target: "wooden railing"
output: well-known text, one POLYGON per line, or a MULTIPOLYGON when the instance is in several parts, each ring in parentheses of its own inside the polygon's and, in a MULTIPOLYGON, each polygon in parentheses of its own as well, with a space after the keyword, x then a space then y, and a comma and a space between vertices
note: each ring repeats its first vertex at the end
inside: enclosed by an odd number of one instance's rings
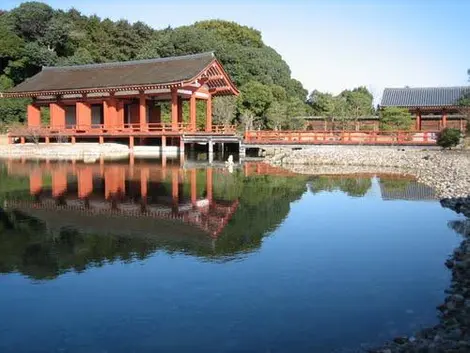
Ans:
MULTIPOLYGON (((13 137, 43 136, 58 136, 62 135, 67 136, 106 135, 118 136, 122 135, 126 136, 136 134, 154 134, 158 135, 180 133, 178 134, 189 133, 208 133, 203 129, 199 130, 192 128, 189 123, 179 123, 175 125, 168 123, 149 123, 145 124, 135 123, 110 126, 102 124, 81 125, 41 126, 36 127, 20 126, 9 129, 9 135, 13 137)), ((211 132, 218 134, 233 134, 237 131, 234 125, 213 125, 211 132)))
POLYGON ((403 145, 431 145, 436 143, 437 132, 423 131, 364 131, 360 132, 354 131, 247 131, 245 134, 245 142, 248 144, 347 144, 352 144, 403 145))

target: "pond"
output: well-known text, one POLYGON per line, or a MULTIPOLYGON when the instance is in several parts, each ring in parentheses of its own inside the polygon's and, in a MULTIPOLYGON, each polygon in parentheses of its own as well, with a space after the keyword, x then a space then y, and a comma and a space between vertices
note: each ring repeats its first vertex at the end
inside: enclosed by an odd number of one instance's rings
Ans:
POLYGON ((11 160, 0 163, 0 346, 0 352, 297 352, 353 352, 437 323, 435 307, 444 300, 444 291, 450 284, 450 273, 444 266, 445 259, 462 240, 454 230, 464 217, 440 206, 432 190, 408 177, 396 175, 341 175, 315 176, 295 175, 284 170, 257 163, 247 163, 229 168, 187 162, 184 166, 169 161, 164 167, 158 161, 140 160, 86 164, 67 162, 24 162, 11 160))

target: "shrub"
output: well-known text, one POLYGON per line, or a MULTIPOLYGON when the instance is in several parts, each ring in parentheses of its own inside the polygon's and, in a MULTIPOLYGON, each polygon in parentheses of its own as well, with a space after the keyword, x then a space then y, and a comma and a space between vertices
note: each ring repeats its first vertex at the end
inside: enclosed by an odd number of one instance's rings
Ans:
POLYGON ((451 128, 445 128, 438 134, 437 141, 437 145, 444 148, 451 148, 457 146, 460 142, 461 136, 461 132, 459 129, 451 128))

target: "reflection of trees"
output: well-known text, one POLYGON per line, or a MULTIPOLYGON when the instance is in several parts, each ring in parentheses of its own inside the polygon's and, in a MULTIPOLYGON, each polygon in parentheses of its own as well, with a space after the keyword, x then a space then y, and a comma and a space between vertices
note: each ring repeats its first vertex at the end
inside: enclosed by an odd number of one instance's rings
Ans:
POLYGON ((216 249, 224 249, 225 252, 233 252, 248 251, 256 248, 260 246, 263 236, 277 228, 287 215, 290 209, 290 203, 298 199, 305 191, 306 176, 292 177, 262 176, 253 177, 248 180, 239 176, 239 180, 241 181, 238 185, 240 197, 240 203, 237 212, 222 233, 216 245, 216 249))
POLYGON ((465 219, 467 220, 459 220, 449 221, 448 223, 448 227, 455 231, 457 233, 465 237, 470 236, 470 219, 465 219))
MULTIPOLYGON (((132 261, 144 259, 159 250, 169 253, 182 253, 211 260, 231 259, 241 253, 254 250, 260 246, 262 237, 277 227, 288 214, 290 202, 299 198, 305 190, 305 177, 292 178, 268 176, 245 178, 242 173, 237 172, 233 174, 214 176, 214 195, 215 199, 240 200, 238 209, 217 240, 213 240, 196 229, 186 226, 187 236, 181 236, 179 229, 173 230, 172 225, 165 226, 173 232, 161 237, 159 225, 149 225, 153 232, 148 232, 142 236, 128 233, 118 234, 104 234, 85 227, 56 227, 52 229, 43 221, 41 216, 33 217, 29 214, 15 210, 0 211, 0 273, 18 272, 37 280, 54 278, 68 271, 84 271, 89 268, 116 261, 132 261)), ((12 198, 19 199, 30 198, 28 191, 9 193, 6 199, 12 198)), ((138 218, 136 228, 144 227, 144 220, 138 218)), ((63 218, 62 214, 50 215, 55 221, 63 218)), ((101 217, 99 222, 118 222, 101 217)))
POLYGON ((313 194, 323 191, 330 191, 328 192, 339 190, 345 193, 350 196, 355 197, 360 197, 364 196, 371 187, 372 183, 370 178, 362 177, 340 176, 318 176, 309 181, 310 190, 313 194))

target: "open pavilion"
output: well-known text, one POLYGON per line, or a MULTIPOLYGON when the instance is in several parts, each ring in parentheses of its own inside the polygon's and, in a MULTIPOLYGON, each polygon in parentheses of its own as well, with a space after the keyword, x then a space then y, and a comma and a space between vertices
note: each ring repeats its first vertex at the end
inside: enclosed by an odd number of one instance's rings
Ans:
POLYGON ((96 140, 102 143, 107 139, 114 141, 124 138, 133 148, 136 137, 141 145, 149 139, 155 139, 162 147, 168 144, 184 144, 182 135, 186 133, 207 136, 234 134, 233 127, 212 125, 212 97, 224 95, 238 95, 239 92, 213 52, 183 56, 133 61, 58 67, 45 67, 37 74, 13 88, 2 93, 2 97, 17 98, 32 98, 32 103, 27 106, 27 127, 10 131, 10 138, 19 138, 23 144, 32 134, 42 142, 48 143, 53 139, 66 139, 74 143, 78 140, 96 140), (197 129, 197 101, 205 101, 205 127, 197 129), (162 122, 162 104, 165 102, 170 105, 170 122, 162 122), (48 126, 41 121, 41 109, 45 107, 49 108, 50 117, 48 126), (183 105, 185 101, 189 101, 189 119, 183 122, 183 105))

